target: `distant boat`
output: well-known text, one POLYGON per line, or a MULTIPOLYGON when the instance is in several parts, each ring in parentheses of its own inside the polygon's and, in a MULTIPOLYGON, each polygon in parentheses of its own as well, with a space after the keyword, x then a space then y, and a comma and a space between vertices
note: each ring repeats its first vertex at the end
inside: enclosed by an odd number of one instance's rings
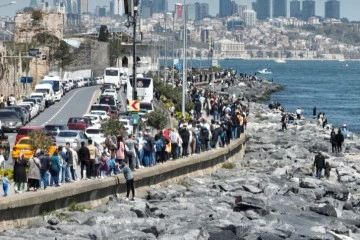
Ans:
POLYGON ((277 63, 285 63, 287 62, 283 59, 275 59, 274 61, 277 63))
POLYGON ((338 59, 339 62, 344 62, 346 60, 344 59, 338 59))
POLYGON ((244 60, 244 58, 240 57, 225 57, 224 60, 244 60))
POLYGON ((262 74, 272 74, 272 72, 265 68, 266 69, 258 70, 257 73, 262 74))

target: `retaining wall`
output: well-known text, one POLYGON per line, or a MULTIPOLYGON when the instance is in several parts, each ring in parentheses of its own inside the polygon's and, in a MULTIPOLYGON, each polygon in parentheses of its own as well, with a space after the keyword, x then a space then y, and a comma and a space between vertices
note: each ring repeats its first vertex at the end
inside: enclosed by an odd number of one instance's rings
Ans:
MULTIPOLYGON (((67 184, 60 187, 51 187, 46 190, 13 195, 7 198, 0 199, 0 231, 7 228, 11 225, 19 224, 19 221, 24 221, 51 211, 65 208, 74 202, 88 204, 93 207, 107 202, 109 196, 113 195, 122 194, 126 192, 125 180, 122 174, 116 176, 100 179, 76 182, 67 184), (15 219, 18 223, 13 223, 15 219)), ((186 176, 194 177, 209 174, 220 168, 223 163, 227 161, 239 161, 243 159, 245 148, 245 133, 241 138, 234 141, 227 147, 218 149, 214 149, 202 154, 193 155, 187 158, 174 161, 169 161, 163 164, 148 168, 141 169, 133 173, 135 178, 136 196, 145 195, 148 188, 155 185, 159 186, 177 181, 186 176)))

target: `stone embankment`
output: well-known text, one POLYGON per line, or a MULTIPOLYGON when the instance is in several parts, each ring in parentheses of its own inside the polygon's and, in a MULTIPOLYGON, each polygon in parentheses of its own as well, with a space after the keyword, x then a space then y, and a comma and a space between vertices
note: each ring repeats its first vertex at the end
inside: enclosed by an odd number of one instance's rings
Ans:
POLYGON ((154 188, 149 190, 146 198, 140 198, 130 202, 111 196, 107 204, 95 209, 82 212, 63 211, 49 214, 31 222, 29 226, 1 233, 0 239, 28 239, 35 235, 37 239, 80 239, 217 239, 251 239, 270 240, 291 239, 295 240, 308 239, 360 239, 360 195, 357 191, 360 180, 360 150, 359 139, 355 134, 345 140, 346 152, 336 155, 330 152, 329 131, 321 128, 309 120, 299 120, 288 126, 288 130, 281 132, 280 119, 282 115, 278 112, 273 112, 262 105, 251 103, 250 108, 251 114, 249 119, 246 154, 243 161, 236 161, 235 169, 222 168, 209 176, 198 178, 186 178, 180 182, 163 188, 154 188), (311 170, 315 152, 321 150, 332 167, 330 179, 316 179, 311 170))

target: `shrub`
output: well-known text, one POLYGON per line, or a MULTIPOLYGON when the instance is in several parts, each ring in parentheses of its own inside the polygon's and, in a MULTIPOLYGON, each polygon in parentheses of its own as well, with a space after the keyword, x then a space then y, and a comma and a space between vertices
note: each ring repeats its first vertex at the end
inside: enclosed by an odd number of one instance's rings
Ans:
POLYGON ((101 124, 101 128, 106 136, 114 136, 121 135, 122 133, 125 129, 123 125, 119 120, 117 116, 114 116, 109 119, 101 124))
POLYGON ((227 169, 234 169, 235 168, 235 164, 231 162, 227 162, 222 164, 222 168, 227 169))
POLYGON ((5 172, 8 174, 8 178, 9 180, 13 180, 13 169, 3 169, 5 170, 0 170, 0 177, 3 177, 5 172))
POLYGON ((68 210, 72 212, 77 211, 83 212, 87 209, 86 206, 85 206, 81 204, 77 204, 76 202, 73 202, 68 206, 68 210))
POLYGON ((149 125, 157 129, 163 129, 167 126, 168 120, 168 116, 167 112, 162 111, 158 109, 155 110, 147 115, 147 119, 148 125, 149 125))

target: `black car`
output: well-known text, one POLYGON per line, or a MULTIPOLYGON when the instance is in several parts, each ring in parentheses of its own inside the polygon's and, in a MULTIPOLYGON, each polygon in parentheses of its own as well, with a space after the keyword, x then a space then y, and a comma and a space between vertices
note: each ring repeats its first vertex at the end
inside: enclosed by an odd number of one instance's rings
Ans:
POLYGON ((8 136, 4 134, 4 133, 1 129, 0 132, 0 154, 2 154, 5 160, 7 160, 9 159, 10 151, 10 144, 8 140, 8 136))
POLYGON ((23 125, 29 123, 27 122, 31 122, 30 121, 31 116, 29 111, 24 107, 26 106, 8 106, 4 109, 10 109, 16 111, 20 116, 22 120, 23 125))
POLYGON ((6 131, 12 132, 13 131, 18 131, 23 125, 23 123, 21 117, 15 110, 9 109, 0 109, 0 120, 2 124, 1 129, 1 130, 5 132, 6 131))

